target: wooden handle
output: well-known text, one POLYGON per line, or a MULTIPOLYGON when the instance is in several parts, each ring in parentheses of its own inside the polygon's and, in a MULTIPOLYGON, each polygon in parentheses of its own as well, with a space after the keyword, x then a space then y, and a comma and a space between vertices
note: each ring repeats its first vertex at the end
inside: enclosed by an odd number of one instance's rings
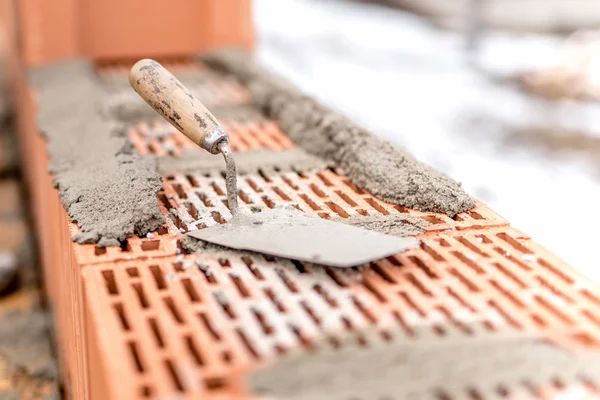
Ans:
POLYGON ((129 77, 130 84, 137 93, 164 118, 196 144, 213 154, 219 153, 219 143, 228 142, 228 135, 216 119, 200 101, 194 97, 191 93, 183 84, 161 65, 156 61, 148 59, 139 60, 132 68, 129 77))

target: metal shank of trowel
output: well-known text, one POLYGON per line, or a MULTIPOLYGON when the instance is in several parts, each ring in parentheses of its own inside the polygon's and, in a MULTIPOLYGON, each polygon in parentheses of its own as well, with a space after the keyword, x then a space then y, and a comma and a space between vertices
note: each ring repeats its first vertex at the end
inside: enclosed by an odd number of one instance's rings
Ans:
POLYGON ((182 133, 199 146, 213 154, 220 153, 220 144, 229 142, 227 133, 210 112, 180 81, 155 60, 144 59, 137 62, 130 71, 129 80, 132 87, 141 97, 163 117, 182 133))

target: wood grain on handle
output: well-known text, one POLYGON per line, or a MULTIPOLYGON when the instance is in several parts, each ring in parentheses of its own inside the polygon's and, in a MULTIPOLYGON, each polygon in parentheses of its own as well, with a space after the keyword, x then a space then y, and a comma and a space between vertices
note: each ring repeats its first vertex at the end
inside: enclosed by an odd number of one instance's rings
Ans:
POLYGON ((213 154, 219 153, 218 144, 228 140, 227 134, 223 128, 216 119, 200 101, 194 97, 184 85, 160 64, 153 60, 145 59, 139 61, 132 67, 129 77, 130 84, 137 93, 164 118, 192 141, 213 154))

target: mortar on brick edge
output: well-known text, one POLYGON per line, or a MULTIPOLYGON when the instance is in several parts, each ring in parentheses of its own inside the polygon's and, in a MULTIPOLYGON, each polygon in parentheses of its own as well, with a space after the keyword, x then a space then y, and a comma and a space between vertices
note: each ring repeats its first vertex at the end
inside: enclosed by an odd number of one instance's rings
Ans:
POLYGON ((46 136, 49 159, 49 171, 54 177, 53 183, 59 190, 60 199, 71 220, 76 221, 82 233, 74 236, 73 240, 79 243, 96 243, 100 246, 117 246, 131 235, 137 234, 143 236, 162 227, 166 220, 158 208, 157 192, 162 188, 161 177, 157 174, 155 160, 137 155, 126 135, 126 127, 102 111, 102 101, 106 94, 99 83, 91 63, 80 59, 52 64, 32 71, 30 77, 37 90, 38 128, 46 136))
POLYGON ((261 107, 267 116, 275 120, 294 141, 310 153, 334 161, 342 167, 353 183, 385 201, 422 211, 444 213, 452 217, 461 212, 467 211, 476 206, 474 200, 466 194, 459 184, 444 174, 418 161, 409 153, 381 139, 337 112, 333 111, 297 90, 293 86, 254 63, 247 53, 237 50, 222 50, 203 56, 201 60, 214 69, 232 74, 250 89, 254 102, 261 107))
MULTIPOLYGON (((311 171, 317 171, 329 168, 333 164, 297 148, 278 151, 273 151, 264 149, 252 150, 236 153, 235 158, 238 175, 256 173, 263 171, 270 175, 275 175, 286 172, 294 171, 298 173, 303 173, 311 171)), ((175 172, 186 174, 192 173, 199 174, 209 174, 214 173, 221 174, 226 172, 226 165, 220 157, 216 157, 199 148, 197 149, 186 149, 178 156, 167 156, 157 157, 158 171, 163 175, 175 172)))
POLYGON ((264 368, 250 374, 246 382, 250 390, 260 396, 300 400, 308 399, 437 398, 461 398, 466 394, 476 393, 483 398, 491 390, 509 392, 524 384, 535 388, 550 386, 557 381, 567 387, 571 384, 582 384, 582 378, 597 385, 600 381, 600 351, 569 351, 548 343, 537 335, 506 328, 491 332, 480 326, 472 326, 473 335, 466 335, 450 325, 441 327, 451 334, 436 335, 429 327, 413 328, 411 337, 399 329, 388 331, 385 337, 374 329, 318 339, 313 344, 313 351, 296 348, 264 368))

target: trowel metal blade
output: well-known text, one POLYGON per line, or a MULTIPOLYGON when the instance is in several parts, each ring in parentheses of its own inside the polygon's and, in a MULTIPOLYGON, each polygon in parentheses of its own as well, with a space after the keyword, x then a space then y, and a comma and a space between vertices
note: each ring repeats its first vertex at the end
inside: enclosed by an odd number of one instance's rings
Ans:
POLYGON ((240 250, 248 250, 285 258, 336 267, 351 267, 374 261, 420 245, 418 240, 393 236, 311 216, 295 209, 279 208, 252 214, 238 214, 228 223, 190 232, 189 236, 212 243, 240 250))

